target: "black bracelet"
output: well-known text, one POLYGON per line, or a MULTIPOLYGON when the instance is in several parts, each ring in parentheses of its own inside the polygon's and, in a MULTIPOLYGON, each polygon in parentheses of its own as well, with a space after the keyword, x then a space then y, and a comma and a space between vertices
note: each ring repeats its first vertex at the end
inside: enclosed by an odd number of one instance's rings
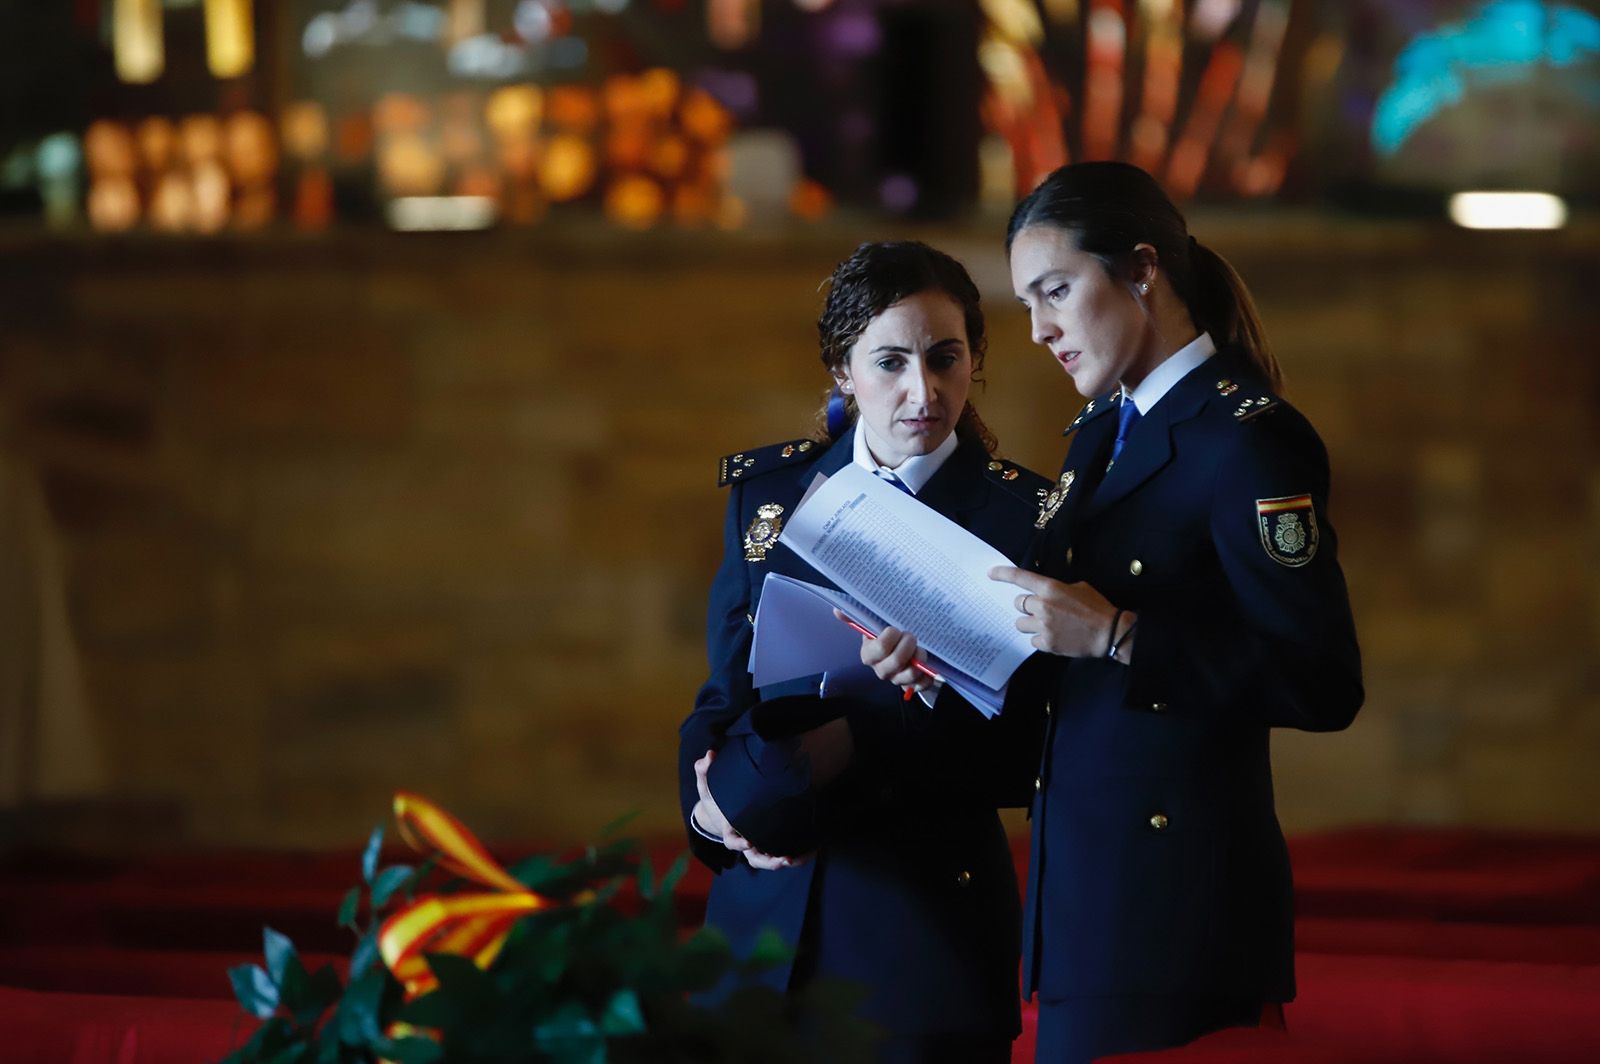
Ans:
POLYGON ((1112 645, 1109 657, 1115 659, 1121 648, 1137 627, 1138 622, 1137 617, 1134 622, 1129 627, 1112 645))
POLYGON ((1108 641, 1107 650, 1105 657, 1110 658, 1115 655, 1117 643, 1115 639, 1116 629, 1119 622, 1125 611, 1118 608, 1114 614, 1113 619, 1108 632, 1108 641))

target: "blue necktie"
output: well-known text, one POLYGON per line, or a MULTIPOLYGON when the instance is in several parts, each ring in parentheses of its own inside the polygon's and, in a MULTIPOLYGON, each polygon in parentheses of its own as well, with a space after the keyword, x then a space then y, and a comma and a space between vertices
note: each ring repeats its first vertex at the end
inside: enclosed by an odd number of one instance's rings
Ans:
POLYGON ((1114 463, 1123 451, 1130 432, 1141 416, 1134 402, 1129 398, 1124 398, 1119 413, 1119 424, 1117 433, 1114 443, 1110 461, 1114 463))
POLYGON ((915 494, 906 483, 899 478, 893 471, 880 468, 875 470, 875 474, 908 495, 915 497, 915 494))

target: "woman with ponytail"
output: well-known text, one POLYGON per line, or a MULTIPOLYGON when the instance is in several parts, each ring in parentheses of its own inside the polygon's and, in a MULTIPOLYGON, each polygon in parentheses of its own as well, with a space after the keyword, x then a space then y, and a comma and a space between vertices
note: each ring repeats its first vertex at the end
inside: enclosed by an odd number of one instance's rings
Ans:
POLYGON ((818 327, 822 362, 834 384, 820 435, 739 452, 721 460, 721 483, 730 487, 722 562, 711 590, 708 627, 709 676, 680 732, 680 790, 693 853, 715 871, 706 922, 725 933, 736 955, 747 955, 770 929, 795 951, 792 958, 761 973, 762 983, 799 993, 821 976, 851 980, 865 989, 860 1015, 884 1030, 881 1064, 1005 1064, 1020 1026, 1016 981, 1021 910, 1017 880, 996 806, 1027 804, 1039 731, 1024 713, 991 723, 948 689, 903 702, 900 690, 861 668, 755 689, 747 670, 754 618, 766 575, 776 572, 825 586, 828 580, 774 540, 814 479, 857 463, 1020 561, 1032 538, 1037 504, 1049 481, 991 455, 995 443, 967 398, 986 351, 978 289, 958 261, 918 242, 864 244, 834 270, 818 327))
MULTIPOLYGON (((1309 422, 1280 396, 1281 378, 1246 288, 1227 262, 1190 235, 1184 218, 1148 173, 1127 164, 1094 161, 1058 169, 1015 208, 1006 237, 1014 291, 1030 316, 1034 341, 1047 348, 1088 402, 1073 420, 1063 472, 1038 513, 1039 537, 1024 568, 1000 568, 990 575, 1016 585, 1017 624, 1041 651, 1013 678, 1004 715, 1037 712, 1047 722, 1032 814, 1033 841, 1023 944, 1023 993, 1039 995, 1038 1064, 1081 1064, 1103 1055, 1176 1046, 1215 1028, 1271 1022, 1294 993, 1290 868, 1273 801, 1268 739, 1273 726, 1332 732, 1348 725, 1364 700, 1358 646, 1328 510, 1330 476, 1326 450, 1309 422)), ((910 639, 862 651, 881 677, 916 687, 910 639)))

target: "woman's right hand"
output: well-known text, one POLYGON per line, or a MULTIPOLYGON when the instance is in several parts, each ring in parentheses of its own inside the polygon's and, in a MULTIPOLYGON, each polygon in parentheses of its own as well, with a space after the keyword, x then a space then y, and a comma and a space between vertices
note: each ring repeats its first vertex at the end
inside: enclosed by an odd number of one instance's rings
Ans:
MULTIPOLYGON (((924 660, 914 635, 891 627, 885 627, 876 638, 863 636, 859 653, 862 663, 872 669, 879 678, 895 684, 908 691, 921 691, 933 686, 936 681, 930 675, 915 668, 912 662, 924 660)), ((842 612, 835 610, 835 616, 842 620, 849 620, 842 612)))

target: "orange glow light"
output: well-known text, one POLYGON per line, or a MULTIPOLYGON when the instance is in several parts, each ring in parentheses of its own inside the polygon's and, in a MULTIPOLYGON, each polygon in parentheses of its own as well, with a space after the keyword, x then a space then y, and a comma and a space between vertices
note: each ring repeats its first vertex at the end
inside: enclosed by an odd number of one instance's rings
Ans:
POLYGON ((131 179, 123 176, 111 176, 96 179, 92 182, 87 200, 87 212, 92 225, 95 229, 108 232, 122 232, 131 228, 138 222, 140 211, 138 193, 131 179))
POLYGON ((806 221, 817 221, 826 216, 833 204, 832 198, 826 188, 814 180, 802 179, 796 185, 789 199, 789 208, 794 215, 806 221))
POLYGON ((572 134, 554 136, 546 145, 543 158, 539 168, 539 181, 547 197, 554 202, 570 201, 583 195, 591 189, 596 178, 597 166, 593 150, 585 140, 572 134))
POLYGON ((435 196, 442 186, 445 169, 444 162, 432 145, 422 137, 410 132, 385 138, 378 151, 378 171, 380 183, 386 192, 393 196, 435 196))
POLYGON ((717 100, 704 90, 692 89, 684 98, 680 111, 680 125, 691 138, 708 145, 719 145, 727 139, 733 128, 733 117, 717 100))
POLYGON ((84 136, 84 149, 89 172, 94 179, 131 176, 135 168, 135 149, 133 139, 127 128, 118 123, 107 120, 99 120, 90 125, 84 136))
POLYGON ((1120 0, 1097 0, 1090 10, 1086 48, 1087 69, 1082 127, 1083 147, 1086 160, 1109 159, 1115 155, 1122 104, 1126 38, 1127 31, 1120 0))
POLYGON ((599 121, 599 103, 594 93, 584 86, 566 85, 550 87, 546 101, 548 119, 553 125, 575 132, 589 132, 599 121))
POLYGON ((328 144, 328 123, 326 114, 321 104, 311 101, 299 101, 288 105, 284 110, 280 123, 282 143, 288 153, 304 162, 319 158, 326 152, 328 144))
POLYGON ((530 84, 504 86, 491 94, 485 108, 485 120, 495 137, 503 139, 530 135, 536 131, 543 110, 543 94, 538 86, 530 84))
POLYGON ((172 165, 176 153, 177 129, 170 119, 162 116, 151 116, 138 125, 135 136, 138 146, 140 163, 148 172, 159 173, 164 171, 172 165))
POLYGON ((295 227, 305 231, 323 230, 331 222, 333 213, 333 184, 327 171, 320 167, 309 167, 300 176, 296 186, 293 213, 295 227))
POLYGON ((636 175, 626 175, 616 180, 607 191, 605 198, 605 211, 612 220, 625 227, 635 229, 649 228, 658 220, 665 206, 665 198, 661 187, 650 179, 636 175))
POLYGON ((234 179, 241 184, 259 184, 271 179, 277 168, 277 149, 270 121, 258 112, 242 111, 229 116, 224 126, 224 149, 227 166, 234 179))
POLYGON ((373 109, 373 126, 379 134, 404 133, 417 133, 425 127, 431 118, 428 104, 419 97, 404 93, 387 93, 377 100, 373 109))
POLYGON ((199 163, 214 160, 220 155, 222 143, 222 128, 219 119, 215 115, 201 113, 185 116, 179 124, 179 139, 184 159, 192 166, 199 163))
POLYGON ((657 176, 668 181, 675 181, 681 178, 686 168, 689 157, 689 146, 682 137, 670 134, 660 136, 649 149, 648 158, 648 168, 657 176))

